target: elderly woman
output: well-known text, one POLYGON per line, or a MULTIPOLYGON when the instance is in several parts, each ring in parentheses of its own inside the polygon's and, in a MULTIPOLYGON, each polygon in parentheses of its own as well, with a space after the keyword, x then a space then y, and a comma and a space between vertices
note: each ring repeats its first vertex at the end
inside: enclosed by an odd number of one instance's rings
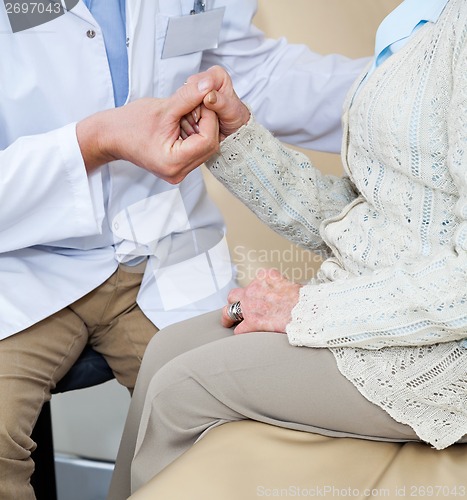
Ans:
MULTIPOLYGON (((129 493, 130 461, 133 492, 178 457, 209 429, 226 422, 247 418, 283 427, 328 435, 390 441, 422 440, 439 449, 467 440, 467 204, 467 8, 464 0, 406 0, 385 20, 378 31, 374 63, 352 88, 344 112, 343 160, 346 176, 339 178, 323 175, 301 154, 287 149, 260 125, 237 98, 226 73, 218 67, 190 79, 187 84, 215 90, 206 95, 203 105, 217 113, 220 126, 221 152, 208 163, 210 171, 266 223, 294 242, 326 256, 316 279, 303 286, 288 281, 275 270, 266 271, 249 286, 232 291, 219 323, 219 313, 213 313, 169 327, 154 337, 146 353, 122 441, 111 498, 123 498, 129 493)), ((184 123, 185 134, 192 133, 184 123)))

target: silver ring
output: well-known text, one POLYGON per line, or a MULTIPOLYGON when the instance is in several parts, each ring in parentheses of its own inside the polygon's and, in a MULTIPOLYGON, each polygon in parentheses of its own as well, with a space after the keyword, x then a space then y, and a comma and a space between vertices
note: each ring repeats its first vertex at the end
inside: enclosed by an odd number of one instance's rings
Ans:
POLYGON ((242 314, 241 305, 239 301, 238 301, 229 305, 228 310, 227 308, 227 313, 230 319, 235 322, 240 322, 244 319, 242 314))

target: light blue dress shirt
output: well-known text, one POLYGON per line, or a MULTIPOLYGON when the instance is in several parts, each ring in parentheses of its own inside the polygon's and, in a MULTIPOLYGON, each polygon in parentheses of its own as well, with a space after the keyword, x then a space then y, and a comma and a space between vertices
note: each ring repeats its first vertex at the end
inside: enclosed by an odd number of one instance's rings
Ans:
POLYGON ((121 106, 126 102, 128 91, 129 82, 128 71, 128 58, 126 42, 126 23, 125 0, 82 0, 99 25, 102 31, 105 45, 112 79, 115 103, 116 106, 121 106))

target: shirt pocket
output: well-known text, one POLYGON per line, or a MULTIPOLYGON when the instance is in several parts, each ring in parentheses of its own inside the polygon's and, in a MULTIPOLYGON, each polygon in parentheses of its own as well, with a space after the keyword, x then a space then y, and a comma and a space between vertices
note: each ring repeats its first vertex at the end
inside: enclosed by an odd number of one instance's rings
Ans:
MULTIPOLYGON (((194 0, 160 0, 159 5, 159 11, 156 17, 156 39, 155 43, 157 63, 157 97, 167 97, 170 95, 186 81, 189 76, 199 72, 203 52, 201 51, 174 57, 162 59, 162 55, 170 17, 189 15, 194 6, 194 0)), ((189 49, 190 40, 186 39, 187 46, 189 49)))

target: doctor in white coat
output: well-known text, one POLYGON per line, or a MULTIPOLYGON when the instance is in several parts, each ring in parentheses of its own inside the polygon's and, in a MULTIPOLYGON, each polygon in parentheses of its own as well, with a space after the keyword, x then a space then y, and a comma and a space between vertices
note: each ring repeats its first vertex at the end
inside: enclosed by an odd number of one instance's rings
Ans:
POLYGON ((340 114, 344 95, 366 61, 318 55, 303 46, 287 44, 285 40, 270 40, 250 24, 258 3, 252 0, 118 0, 43 1, 41 14, 50 13, 47 19, 32 11, 32 2, 16 11, 13 3, 0 3, 0 363, 0 498, 35 498, 29 481, 34 465, 29 455, 35 446, 29 435, 42 405, 59 379, 65 374, 88 342, 106 357, 118 380, 132 390, 146 343, 157 330, 169 324, 223 306, 234 280, 220 213, 207 197, 200 170, 189 171, 206 159, 197 153, 196 141, 203 141, 203 130, 194 141, 178 141, 178 119, 194 105, 182 88, 175 98, 168 98, 191 75, 218 63, 229 70, 240 97, 249 103, 264 125, 288 142, 319 150, 338 151, 340 144, 340 114), (187 177, 171 176, 171 167, 185 163, 187 177))

